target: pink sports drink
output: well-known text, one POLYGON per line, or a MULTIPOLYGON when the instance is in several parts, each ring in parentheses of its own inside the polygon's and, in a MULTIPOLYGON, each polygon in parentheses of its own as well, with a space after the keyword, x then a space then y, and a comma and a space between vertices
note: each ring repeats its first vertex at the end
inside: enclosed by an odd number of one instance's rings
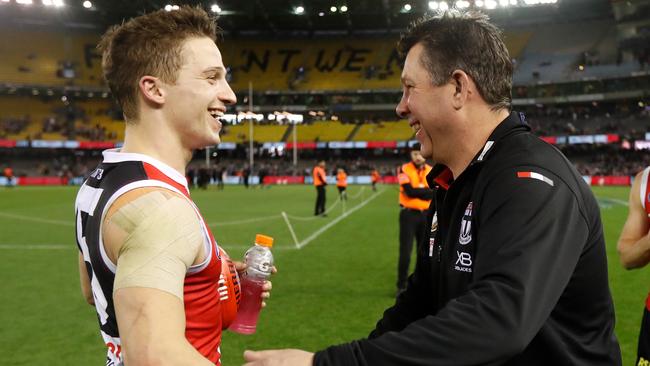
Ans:
POLYGON ((261 294, 264 283, 270 276, 273 266, 273 256, 271 252, 271 248, 273 243, 273 238, 264 235, 258 234, 255 240, 255 245, 248 250, 245 255, 245 262, 247 266, 245 273, 241 277, 241 286, 242 296, 237 315, 234 322, 228 329, 234 332, 245 334, 251 334, 255 333, 262 302, 261 294))

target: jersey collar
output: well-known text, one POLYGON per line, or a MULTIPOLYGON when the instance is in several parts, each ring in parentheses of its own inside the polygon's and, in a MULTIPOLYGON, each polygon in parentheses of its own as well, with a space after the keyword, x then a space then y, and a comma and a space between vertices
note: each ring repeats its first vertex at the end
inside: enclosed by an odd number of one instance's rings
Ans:
POLYGON ((103 151, 103 163, 116 163, 130 161, 141 161, 150 164, 159 170, 164 174, 178 183, 182 185, 187 189, 187 180, 180 172, 166 164, 154 158, 147 155, 136 153, 121 153, 119 148, 103 151))

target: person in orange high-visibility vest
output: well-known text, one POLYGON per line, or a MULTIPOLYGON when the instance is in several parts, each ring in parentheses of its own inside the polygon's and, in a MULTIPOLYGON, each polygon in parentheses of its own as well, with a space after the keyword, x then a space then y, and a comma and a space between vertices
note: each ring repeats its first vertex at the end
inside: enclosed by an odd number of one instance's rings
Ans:
POLYGON ((376 191, 376 185, 379 181, 380 177, 380 175, 377 169, 375 167, 371 173, 371 182, 373 191, 376 191))
POLYGON ((398 294, 406 288, 409 267, 414 240, 418 243, 422 242, 426 233, 426 213, 435 192, 429 188, 426 177, 432 168, 421 155, 419 145, 414 146, 410 152, 411 161, 401 166, 399 170, 398 179, 400 187, 399 200, 400 207, 399 226, 399 253, 397 287, 398 294))
POLYGON ((317 195, 315 209, 315 215, 318 216, 318 215, 325 216, 326 193, 325 186, 327 185, 326 178, 326 174, 325 169, 326 165, 324 160, 321 160, 313 169, 313 183, 317 191, 317 195))
POLYGON ((347 175, 343 168, 339 168, 337 171, 337 187, 339 192, 339 196, 342 201, 347 199, 347 195, 346 191, 347 185, 347 175))
POLYGON ((9 166, 8 166, 4 169, 3 174, 6 179, 6 187, 12 187, 14 173, 13 175, 13 169, 9 166))

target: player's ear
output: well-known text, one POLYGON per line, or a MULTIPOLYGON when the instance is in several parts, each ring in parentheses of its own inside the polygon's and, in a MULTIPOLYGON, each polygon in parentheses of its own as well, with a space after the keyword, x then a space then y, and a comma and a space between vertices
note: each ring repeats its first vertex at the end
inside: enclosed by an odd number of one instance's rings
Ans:
POLYGON ((160 79, 153 76, 145 75, 140 78, 138 85, 140 92, 145 102, 154 104, 159 106, 164 104, 166 94, 164 86, 160 79))

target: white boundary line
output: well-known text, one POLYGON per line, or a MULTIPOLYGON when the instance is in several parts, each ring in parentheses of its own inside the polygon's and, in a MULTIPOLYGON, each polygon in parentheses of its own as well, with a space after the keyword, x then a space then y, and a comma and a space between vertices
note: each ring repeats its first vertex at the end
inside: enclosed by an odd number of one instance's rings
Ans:
MULTIPOLYGON (((318 219, 322 219, 322 215, 314 216, 303 217, 301 216, 296 216, 287 214, 287 218, 288 217, 295 220, 302 221, 310 221, 318 219)), ((330 212, 340 203, 340 200, 337 196, 337 198, 333 204, 324 211, 324 214, 328 214, 330 212)))
MULTIPOLYGON (((274 248, 282 250, 290 250, 301 249, 337 223, 364 206, 386 190, 379 190, 368 198, 340 216, 336 218, 322 227, 302 241, 299 242, 291 224, 288 217, 290 217, 296 220, 309 221, 320 217, 306 217, 292 216, 288 215, 283 211, 280 215, 276 215, 232 221, 210 223, 209 226, 218 226, 233 225, 264 221, 283 218, 289 229, 296 247, 286 248, 274 248)), ((0 243, 0 250, 65 250, 77 247, 72 244, 68 245, 62 244, 4 244, 0 243)), ((74 227, 74 223, 68 221, 44 219, 0 212, 0 217, 3 217, 17 220, 64 226, 74 227)), ((230 245, 226 244, 218 244, 227 249, 246 249, 250 246, 234 244, 230 245)), ((338 199, 326 212, 332 211, 341 200, 338 199)), ((359 197, 363 192, 366 187, 363 187, 353 198, 359 197)))
POLYGON ((625 206, 629 206, 629 202, 623 200, 611 198, 604 198, 599 201, 610 202, 612 202, 617 204, 625 206))
POLYGON ((302 249, 304 247, 331 227, 335 225, 342 220, 367 204, 375 198, 384 192, 384 190, 381 190, 371 196, 367 199, 343 214, 327 224, 315 232, 298 244, 298 249, 302 249))
POLYGON ((43 223, 47 224, 60 225, 74 227, 74 223, 72 221, 54 220, 38 218, 20 215, 13 214, 2 212, 0 212, 0 217, 25 221, 29 221, 43 223))
MULTIPOLYGON (((67 244, 20 244, 2 243, 0 246, 0 250, 79 250, 75 243, 67 244)), ((219 246, 225 249, 230 250, 246 250, 251 246, 232 244, 234 245, 225 244, 227 245, 219 244, 219 246)), ((295 247, 277 247, 272 250, 295 250, 295 247)))
POLYGON ((76 245, 72 243, 68 245, 60 244, 43 244, 39 245, 35 244, 0 244, 0 250, 50 250, 59 250, 78 249, 76 245))
POLYGON ((295 233, 291 224, 290 223, 288 218, 285 212, 283 210, 282 215, 284 220, 288 227, 293 239, 297 249, 299 249, 299 243, 295 233))
POLYGON ((232 221, 218 222, 213 222, 208 224, 208 226, 221 226, 236 225, 240 224, 258 222, 277 219, 282 218, 282 216, 280 215, 271 215, 273 216, 268 216, 255 218, 245 219, 232 221))
POLYGON ((363 186, 361 188, 355 195, 347 197, 350 199, 354 199, 358 198, 361 194, 363 194, 366 188, 367 187, 363 186))

